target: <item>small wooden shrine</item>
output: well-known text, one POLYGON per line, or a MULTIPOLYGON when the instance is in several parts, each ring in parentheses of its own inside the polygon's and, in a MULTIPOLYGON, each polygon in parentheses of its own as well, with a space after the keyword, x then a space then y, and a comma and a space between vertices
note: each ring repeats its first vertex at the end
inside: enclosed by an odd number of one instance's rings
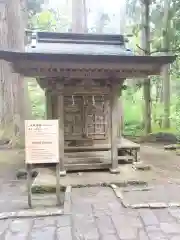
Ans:
MULTIPOLYGON (((146 77, 150 75, 159 75, 163 66, 174 61, 174 56, 137 56, 125 48, 125 38, 121 35, 108 35, 86 34, 38 32, 32 34, 31 42, 26 48, 25 52, 0 50, 0 58, 12 63, 13 71, 17 72, 27 77, 35 77, 43 90, 44 88, 46 99, 46 113, 47 119, 59 119, 60 151, 60 157, 61 173, 72 170, 97 169, 108 168, 113 173, 117 173, 119 160, 125 157, 123 153, 126 151, 133 160, 137 162, 139 145, 131 142, 123 138, 120 131, 120 115, 119 100, 124 80, 128 78, 146 77)), ((131 109, 125 109, 125 111, 131 111, 131 109)))

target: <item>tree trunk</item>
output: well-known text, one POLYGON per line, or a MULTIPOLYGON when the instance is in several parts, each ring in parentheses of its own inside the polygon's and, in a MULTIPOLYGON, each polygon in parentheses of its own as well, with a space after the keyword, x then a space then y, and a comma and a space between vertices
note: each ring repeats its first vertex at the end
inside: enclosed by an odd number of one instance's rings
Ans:
POLYGON ((84 33, 84 13, 83 0, 72 0, 72 32, 79 33, 84 33))
MULTIPOLYGON (((0 138, 6 138, 10 139, 10 138, 12 134, 11 130, 13 114, 12 103, 13 105, 12 97, 12 93, 11 88, 12 90, 11 81, 11 70, 10 65, 6 62, 1 60, 0 63, 0 130, 1 128, 0 138)), ((8 41, 7 36, 8 30, 7 19, 6 2, 1 1, 0 4, 0 47, 3 49, 8 49, 8 41)))
MULTIPOLYGON (((143 54, 148 55, 150 54, 150 26, 149 13, 150 1, 148 0, 142 0, 142 14, 141 18, 142 24, 142 32, 141 47, 144 51, 143 50, 143 54)), ((151 88, 150 79, 147 77, 148 78, 144 79, 143 91, 144 99, 144 122, 145 134, 149 134, 151 131, 151 88)))
MULTIPOLYGON (((170 128, 170 80, 169 69, 169 65, 167 65, 163 67, 162 73, 163 91, 163 97, 164 109, 163 128, 170 128)), ((164 26, 162 34, 163 36, 162 47, 164 50, 165 55, 167 55, 169 50, 169 35, 168 33, 170 21, 169 17, 170 4, 170 0, 165 0, 164 3, 164 26)))
MULTIPOLYGON (((11 77, 11 83, 12 105, 13 113, 12 120, 13 130, 13 134, 12 138, 13 144, 15 144, 20 141, 20 143, 23 143, 24 137, 24 130, 25 108, 25 103, 24 98, 25 100, 24 91, 24 80, 22 76, 18 74, 12 72, 11 77)), ((7 6, 7 20, 8 32, 7 36, 8 40, 8 45, 10 49, 24 51, 24 27, 22 11, 21 6, 21 0, 7 0, 6 3, 7 3, 6 8, 7 6)))
POLYGON ((83 14, 84 18, 83 16, 84 22, 83 20, 84 23, 84 27, 83 25, 84 31, 84 33, 88 33, 88 21, 87 23, 88 16, 86 15, 88 15, 87 11, 86 0, 83 0, 83 4, 82 2, 83 6, 83 14))

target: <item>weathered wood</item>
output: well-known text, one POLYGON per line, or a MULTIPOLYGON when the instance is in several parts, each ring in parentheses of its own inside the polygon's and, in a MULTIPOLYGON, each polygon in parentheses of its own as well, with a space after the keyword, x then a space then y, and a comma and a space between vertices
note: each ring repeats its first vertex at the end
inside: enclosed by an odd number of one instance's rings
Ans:
MULTIPOLYGON (((75 74, 73 78, 76 78, 76 74, 80 72, 82 73, 86 73, 84 77, 88 77, 94 80, 93 75, 95 78, 98 76, 97 72, 104 72, 110 79, 111 75, 107 75, 109 73, 113 73, 114 70, 122 73, 127 71, 126 70, 133 72, 146 71, 152 72, 150 71, 159 71, 160 73, 161 68, 164 63, 161 62, 157 63, 156 61, 147 63, 137 63, 133 62, 125 63, 111 63, 106 62, 108 63, 101 62, 103 63, 98 63, 92 62, 88 63, 62 62, 59 61, 57 62, 48 61, 50 62, 40 61, 36 61, 26 60, 22 61, 18 60, 17 61, 13 63, 14 68, 25 70, 28 72, 33 71, 35 72, 39 68, 38 72, 43 73, 43 71, 54 73, 58 73, 62 72, 66 73, 74 72, 75 74)), ((61 78, 60 74, 55 76, 57 76, 61 78)), ((43 76, 47 78, 47 75, 43 76)))
POLYGON ((65 166, 68 172, 69 171, 76 171, 91 170, 99 170, 104 169, 102 170, 109 169, 111 166, 110 162, 109 164, 107 163, 95 163, 91 164, 87 163, 81 163, 79 164, 66 164, 65 166))
MULTIPOLYGON (((107 151, 111 149, 111 144, 93 144, 93 148, 92 146, 65 146, 65 152, 80 152, 93 151, 91 152, 98 151, 107 151)), ((122 137, 122 139, 117 139, 117 146, 118 150, 125 149, 140 149, 140 144, 135 143, 122 137)))
POLYGON ((111 171, 112 173, 116 173, 119 172, 118 167, 118 148, 117 144, 118 140, 117 136, 118 132, 118 89, 119 91, 118 85, 114 84, 112 85, 111 98, 111 156, 112 166, 111 171))
POLYGON ((142 78, 146 77, 150 75, 159 75, 160 73, 160 67, 155 68, 152 70, 136 70, 138 69, 130 70, 117 70, 111 71, 113 72, 109 74, 103 70, 104 71, 97 71, 99 72, 95 74, 93 70, 92 73, 86 73, 86 71, 83 72, 82 70, 78 71, 77 69, 75 73, 73 71, 71 72, 63 71, 60 69, 53 69, 55 68, 49 69, 49 70, 45 68, 41 71, 37 68, 33 68, 29 69, 17 67, 16 66, 15 71, 21 74, 22 75, 29 77, 58 77, 70 79, 93 79, 109 79, 109 77, 113 77, 114 79, 127 78, 142 78))
POLYGON ((53 118, 52 115, 52 98, 51 94, 47 89, 45 92, 46 105, 45 103, 46 109, 46 119, 52 119, 53 118))
POLYGON ((108 114, 109 103, 108 98, 104 97, 104 95, 96 94, 97 95, 84 96, 86 95, 78 96, 80 95, 64 96, 64 115, 65 137, 65 141, 69 141, 74 140, 74 145, 77 146, 79 142, 80 146, 87 143, 93 146, 93 139, 104 140, 108 138, 108 125, 109 121, 108 114))
POLYGON ((31 209, 32 207, 32 198, 31 185, 32 181, 31 172, 31 165, 29 164, 26 165, 27 175, 27 185, 28 199, 28 205, 31 209))
POLYGON ((59 146, 60 154, 60 173, 61 175, 65 175, 66 173, 64 165, 64 97, 61 93, 58 97, 58 107, 59 113, 58 111, 59 125, 59 138, 60 142, 59 144, 60 148, 59 146))
POLYGON ((92 87, 94 86, 88 87, 82 86, 78 86, 78 83, 77 86, 67 86, 63 89, 57 85, 54 87, 50 85, 48 86, 49 90, 51 90, 52 94, 60 95, 59 94, 63 93, 64 96, 76 95, 79 96, 89 96, 89 94, 92 95, 99 95, 101 92, 101 95, 108 96, 110 91, 110 88, 108 86, 102 87, 92 87))
POLYGON ((133 142, 125 138, 121 137, 121 139, 119 139, 118 144, 118 148, 122 148, 121 149, 123 148, 136 149, 140 148, 140 144, 133 142))
POLYGON ((61 197, 60 192, 60 163, 57 163, 56 166, 56 190, 57 204, 60 205, 61 205, 61 199, 60 195, 61 197))
POLYGON ((87 79, 91 80, 93 79, 106 80, 110 79, 117 80, 122 78, 135 77, 144 77, 150 75, 155 75, 160 74, 162 63, 156 64, 158 63, 151 64, 153 63, 143 63, 139 64, 133 63, 129 64, 123 63, 119 64, 115 63, 96 63, 98 64, 92 63, 72 63, 68 62, 66 63, 58 62, 60 63, 54 62, 50 62, 16 61, 13 65, 14 70, 26 76, 39 77, 43 78, 56 77, 60 79, 87 79))

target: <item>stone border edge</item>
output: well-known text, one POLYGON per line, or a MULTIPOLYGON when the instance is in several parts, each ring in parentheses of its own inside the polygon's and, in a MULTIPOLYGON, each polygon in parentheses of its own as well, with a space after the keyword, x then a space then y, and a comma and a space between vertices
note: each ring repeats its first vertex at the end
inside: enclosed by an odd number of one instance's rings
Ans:
POLYGON ((17 218, 28 218, 39 217, 43 217, 50 216, 48 217, 57 216, 63 215, 63 211, 62 209, 54 208, 47 208, 46 210, 34 209, 32 209, 22 210, 14 212, 8 212, 0 213, 0 220, 12 219, 17 218))
POLYGON ((117 198, 120 199, 122 205, 126 208, 139 209, 143 208, 154 209, 172 208, 174 208, 172 207, 177 208, 179 208, 180 207, 180 203, 176 202, 168 203, 160 202, 148 203, 132 204, 128 204, 123 195, 123 193, 120 189, 116 184, 110 184, 110 186, 113 190, 117 198))

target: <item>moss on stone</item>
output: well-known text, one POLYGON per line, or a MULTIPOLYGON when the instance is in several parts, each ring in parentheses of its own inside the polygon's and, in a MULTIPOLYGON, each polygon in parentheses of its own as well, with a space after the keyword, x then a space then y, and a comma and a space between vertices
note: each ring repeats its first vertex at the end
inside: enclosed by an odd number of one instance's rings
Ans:
MULTIPOLYGON (((56 186, 54 185, 33 185, 31 189, 32 193, 39 194, 51 193, 55 193, 56 191, 56 186)), ((60 186, 60 190, 61 192, 65 192, 65 188, 66 190, 65 186, 60 186)))

